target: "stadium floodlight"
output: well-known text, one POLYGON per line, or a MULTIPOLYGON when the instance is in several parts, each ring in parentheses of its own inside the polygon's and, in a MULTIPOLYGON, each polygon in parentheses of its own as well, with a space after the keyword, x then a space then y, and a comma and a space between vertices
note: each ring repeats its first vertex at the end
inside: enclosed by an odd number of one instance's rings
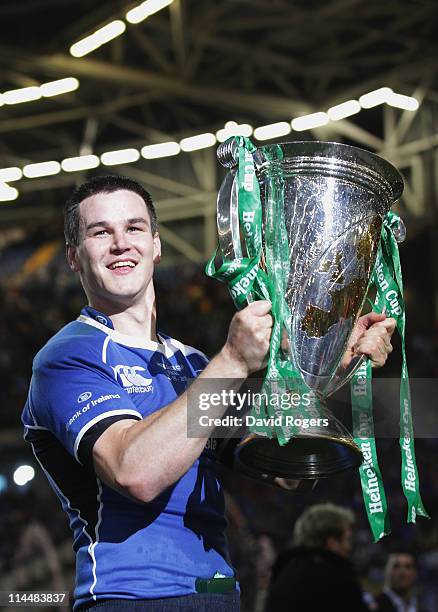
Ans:
POLYGON ((50 97, 70 92, 76 90, 79 86, 79 82, 77 78, 71 77, 61 79, 45 83, 40 86, 40 90, 43 97, 50 97))
POLYGON ((5 183, 0 182, 0 202, 12 201, 18 198, 19 193, 17 189, 13 187, 11 187, 5 183))
POLYGON ((75 43, 70 48, 70 54, 77 58, 82 57, 93 51, 112 40, 123 33, 126 29, 126 24, 121 20, 115 20, 99 29, 94 32, 94 33, 75 43))
POLYGON ((285 136, 291 132, 291 125, 287 122, 279 122, 270 124, 258 127, 254 129, 254 137, 258 140, 266 140, 277 137, 285 136))
POLYGON ((32 86, 3 92, 2 97, 3 103, 10 105, 22 103, 37 100, 42 97, 41 91, 39 86, 32 86))
POLYGON ((228 121, 223 128, 216 132, 216 138, 219 142, 223 142, 229 138, 235 136, 239 136, 250 137, 253 132, 253 127, 248 124, 239 124, 233 121, 228 121))
POLYGON ((210 147, 216 145, 216 138, 214 134, 210 133, 204 133, 191 137, 185 138, 180 141, 180 146, 183 151, 188 152, 210 147))
POLYGON ((359 98, 359 102, 362 108, 367 109, 372 108, 381 104, 386 103, 388 98, 393 92, 391 88, 387 87, 383 87, 363 95, 359 98))
POLYGON ((37 163, 26 165, 23 169, 23 173, 26 178, 36 178, 58 174, 61 170, 61 165, 56 161, 48 161, 46 162, 37 163))
POLYGON ((19 486, 23 486, 33 479, 35 475, 35 471, 33 467, 28 465, 21 465, 14 471, 13 478, 15 484, 19 486))
POLYGON ((0 169, 0 181, 9 182, 20 180, 22 177, 22 172, 20 168, 16 167, 10 167, 6 168, 0 169))
POLYGON ((388 105, 405 110, 412 111, 416 111, 419 107, 419 103, 417 99, 413 97, 392 92, 388 96, 386 102, 388 105))
POLYGON ((132 24, 135 24, 139 23, 148 17, 164 8, 169 5, 174 1, 172 0, 147 0, 136 7, 135 7, 126 13, 125 17, 128 22, 132 24))
POLYGON ((296 131, 303 131, 323 126, 327 124, 329 120, 328 114, 324 112, 318 112, 293 119, 291 123, 292 129, 296 131))
POLYGON ((329 108, 327 112, 328 116, 331 121, 338 121, 358 113, 361 109, 360 103, 356 100, 349 100, 345 102, 329 108))
POLYGON ((109 166, 128 163, 136 162, 140 158, 140 154, 138 150, 133 148, 126 148, 128 149, 117 150, 106 152, 101 155, 100 159, 103 164, 109 166))
POLYGON ((85 155, 69 158, 64 159, 61 163, 62 170, 67 172, 71 172, 92 169, 98 167, 100 164, 100 160, 98 156, 94 155, 85 155))
POLYGON ((79 86, 79 81, 73 77, 69 77, 45 83, 39 86, 33 86, 7 91, 0 94, 0 107, 4 104, 10 105, 33 101, 40 99, 42 97, 50 97, 76 90, 79 86))
POLYGON ((179 154, 181 150, 180 145, 176 142, 171 141, 169 142, 159 143, 151 145, 145 145, 141 150, 141 155, 146 159, 150 159, 161 158, 165 157, 172 156, 179 154))

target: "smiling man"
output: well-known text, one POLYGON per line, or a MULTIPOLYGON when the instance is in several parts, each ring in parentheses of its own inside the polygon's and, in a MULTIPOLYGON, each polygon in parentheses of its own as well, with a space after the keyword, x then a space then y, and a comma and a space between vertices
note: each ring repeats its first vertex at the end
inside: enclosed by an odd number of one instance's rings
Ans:
MULTIPOLYGON (((148 326, 147 333, 151 340, 157 340, 155 328, 155 297, 152 279, 154 265, 160 261, 161 247, 157 229, 156 215, 149 194, 140 187, 136 190, 120 189, 112 192, 92 194, 76 205, 77 197, 72 199, 66 210, 66 233, 72 230, 72 236, 67 236, 67 258, 72 270, 79 273, 85 293, 93 307, 113 317, 114 326, 121 331, 145 334, 144 324, 148 326), (76 238, 75 233, 77 224, 80 235, 76 238)), ((123 184, 130 179, 103 179, 109 183, 123 184)), ((84 195, 93 187, 83 187, 84 195)), ((92 185, 104 182, 97 180, 92 185)))
MULTIPOLYGON (((130 178, 98 177, 78 187, 64 209, 68 264, 80 277, 88 302, 77 320, 66 325, 45 345, 35 358, 29 394, 22 418, 26 437, 68 515, 73 532, 76 557, 75 611, 96 608, 106 611, 117 610, 233 612, 239 610, 239 597, 225 539, 224 498, 216 475, 214 454, 207 443, 213 426, 200 439, 187 437, 187 381, 194 377, 225 380, 223 390, 237 390, 245 378, 264 367, 272 328, 269 301, 254 302, 233 317, 224 346, 209 363, 202 352, 157 332, 153 270, 162 255, 155 212, 149 192, 130 178)), ((394 321, 381 315, 368 316, 347 355, 364 352, 381 366, 391 349, 390 340, 394 321)), ((201 384, 194 380, 192 390, 201 384)))

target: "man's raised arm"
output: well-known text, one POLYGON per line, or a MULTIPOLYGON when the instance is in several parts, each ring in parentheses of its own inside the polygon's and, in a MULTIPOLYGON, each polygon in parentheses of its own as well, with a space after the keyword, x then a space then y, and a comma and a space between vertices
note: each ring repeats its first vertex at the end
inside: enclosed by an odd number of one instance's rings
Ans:
MULTIPOLYGON (((146 418, 139 421, 128 420, 118 421, 107 428, 93 446, 93 460, 97 475, 108 485, 131 498, 143 502, 151 501, 167 488, 181 478, 200 455, 215 426, 205 427, 205 437, 191 439, 187 435, 187 391, 173 402, 146 418)), ((227 340, 220 352, 215 356, 200 375, 198 379, 223 379, 224 390, 238 389, 243 379, 264 367, 272 329, 271 304, 267 301, 257 301, 235 314, 230 324, 227 340)), ((195 393, 198 382, 194 380, 191 390, 195 393)))

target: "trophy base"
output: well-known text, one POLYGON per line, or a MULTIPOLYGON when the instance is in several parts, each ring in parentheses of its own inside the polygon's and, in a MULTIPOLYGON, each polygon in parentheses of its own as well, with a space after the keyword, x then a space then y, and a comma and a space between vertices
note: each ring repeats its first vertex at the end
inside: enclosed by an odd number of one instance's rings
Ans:
POLYGON ((234 464, 235 468, 250 477, 266 481, 271 481, 276 478, 292 480, 313 480, 329 477, 360 466, 363 460, 362 453, 352 438, 331 437, 300 434, 292 439, 285 445, 281 446, 275 438, 271 439, 252 433, 243 438, 235 447, 234 464))

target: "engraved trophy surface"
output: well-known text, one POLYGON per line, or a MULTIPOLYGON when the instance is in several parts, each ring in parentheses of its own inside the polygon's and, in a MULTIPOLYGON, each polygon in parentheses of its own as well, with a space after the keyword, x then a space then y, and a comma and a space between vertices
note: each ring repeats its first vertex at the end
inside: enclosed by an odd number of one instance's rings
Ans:
MULTIPOLYGON (((250 476, 265 478, 317 478, 331 475, 359 465, 363 458, 348 430, 324 407, 324 400, 348 380, 363 359, 356 358, 345 371, 339 367, 349 338, 363 305, 374 268, 384 216, 403 191, 403 181, 399 173, 389 162, 367 151, 344 144, 306 141, 268 145, 256 149, 253 154, 256 173, 260 186, 263 215, 263 249, 265 249, 266 210, 273 199, 283 202, 284 225, 287 233, 289 258, 285 297, 289 318, 283 322, 288 338, 289 358, 309 389, 315 392, 322 403, 322 410, 330 416, 330 427, 302 431, 283 447, 277 441, 250 433, 236 447, 236 466, 250 476)), ((237 139, 230 139, 218 148, 218 160, 229 169, 218 194, 217 215, 220 248, 224 259, 229 260, 242 257, 244 253, 239 225, 237 174, 237 139)))

